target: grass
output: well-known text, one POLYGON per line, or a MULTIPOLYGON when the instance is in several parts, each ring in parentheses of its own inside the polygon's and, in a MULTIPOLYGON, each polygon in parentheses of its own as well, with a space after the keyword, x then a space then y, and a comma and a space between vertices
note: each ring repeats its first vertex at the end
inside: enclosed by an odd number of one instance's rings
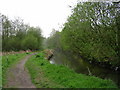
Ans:
POLYGON ((46 60, 44 59, 44 55, 42 52, 36 55, 37 56, 32 56, 31 59, 28 60, 26 64, 26 66, 28 69, 31 76, 32 81, 36 86, 38 88, 117 88, 117 86, 110 80, 105 80, 97 77, 84 75, 85 74, 80 74, 76 73, 72 70, 64 66, 59 65, 51 64, 46 60))
POLYGON ((0 90, 2 87, 2 56, 0 56, 0 90))
POLYGON ((14 54, 6 55, 2 56, 2 60, 1 58, 2 62, 2 85, 4 86, 7 82, 7 75, 8 69, 12 67, 13 66, 25 56, 29 53, 21 53, 19 54, 14 54))

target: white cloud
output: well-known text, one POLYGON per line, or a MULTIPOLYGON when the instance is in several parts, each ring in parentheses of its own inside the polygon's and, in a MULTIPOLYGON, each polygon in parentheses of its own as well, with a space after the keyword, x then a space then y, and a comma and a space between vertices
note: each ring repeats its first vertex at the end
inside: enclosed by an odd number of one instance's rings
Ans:
POLYGON ((19 17, 23 19, 24 19, 25 22, 28 23, 33 26, 39 26, 42 30, 44 36, 48 37, 53 28, 58 29, 59 29, 59 28, 66 20, 68 16, 69 15, 71 14, 71 10, 68 5, 74 6, 77 2, 77 0, 1 0, 0 3, 1 3, 0 8, 0 13, 4 14, 5 15, 6 15, 12 19, 15 17, 19 17))

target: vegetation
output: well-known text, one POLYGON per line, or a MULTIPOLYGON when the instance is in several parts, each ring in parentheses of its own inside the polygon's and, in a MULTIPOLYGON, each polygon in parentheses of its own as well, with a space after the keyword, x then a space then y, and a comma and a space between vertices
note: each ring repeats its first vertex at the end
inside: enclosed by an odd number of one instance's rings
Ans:
POLYGON ((32 57, 31 59, 27 61, 26 66, 28 69, 31 76, 32 82, 37 86, 35 87, 41 88, 39 87, 50 88, 63 88, 61 87, 68 88, 117 88, 115 84, 110 80, 105 80, 92 76, 87 76, 83 74, 78 74, 68 68, 64 66, 59 66, 54 64, 50 64, 47 60, 44 59, 44 55, 42 52, 38 54, 37 55, 32 57))
MULTIPOLYGON (((51 34, 51 36, 46 39, 41 35, 41 31, 40 27, 33 27, 26 24, 20 18, 14 19, 16 20, 11 20, 7 17, 4 15, 0 14, 0 19, 2 19, 2 26, 1 24, 0 29, 2 28, 2 30, 0 30, 0 38, 2 43, 2 50, 0 47, 0 51, 7 52, 25 50, 32 50, 30 51, 38 50, 42 50, 44 45, 44 49, 47 49, 53 51, 60 51, 66 54, 75 56, 76 57, 80 56, 83 60, 86 60, 92 62, 89 64, 95 64, 93 63, 103 66, 108 66, 108 67, 119 71, 120 69, 120 14, 120 3, 118 2, 78 2, 76 6, 72 8, 72 13, 64 24, 61 32, 59 31, 54 30, 51 34)), ((31 76, 32 82, 39 88, 43 87, 48 88, 117 88, 117 86, 110 80, 104 80, 97 77, 91 76, 87 76, 83 74, 78 74, 68 68, 64 66, 51 64, 46 60, 44 58, 44 52, 43 54, 42 52, 38 54, 33 56, 32 57, 26 64, 26 68, 27 67, 31 76)), ((3 78, 2 77, 3 85, 7 84, 6 77, 8 69, 18 62, 18 61, 28 53, 22 53, 24 54, 4 55, 0 59, 2 61, 2 65, 0 67, 2 68, 2 72, 1 71, 0 74, 2 73, 3 78)))
POLYGON ((118 67, 116 68, 120 69, 120 52, 119 54, 120 48, 120 44, 119 40, 120 36, 120 15, 119 2, 114 3, 110 2, 83 2, 85 3, 78 2, 78 4, 74 7, 72 11, 72 15, 69 17, 68 17, 67 21, 64 25, 64 27, 62 31, 60 32, 53 33, 53 35, 46 40, 47 46, 49 48, 58 49, 58 48, 64 51, 65 52, 67 51, 76 55, 80 55, 81 56, 87 60, 91 61, 96 63, 109 65, 109 67, 113 68, 118 67))
POLYGON ((0 56, 0 88, 2 88, 2 76, 1 78, 2 74, 2 56, 0 56))
POLYGON ((12 51, 27 50, 37 50, 43 48, 41 47, 42 43, 42 40, 43 38, 41 34, 41 29, 38 27, 30 27, 29 25, 25 24, 24 24, 23 20, 19 19, 21 18, 15 19, 14 21, 7 19, 9 18, 5 16, 0 14, 0 18, 2 18, 2 30, 3 28, 2 35, 2 51, 12 51))
POLYGON ((52 35, 46 39, 45 40, 44 44, 44 48, 48 48, 52 49, 61 48, 60 38, 60 34, 62 34, 58 31, 54 30, 52 31, 52 35))
POLYGON ((14 54, 6 55, 2 56, 2 59, 1 58, 0 60, 2 60, 1 63, 2 61, 2 83, 3 87, 7 82, 7 79, 8 69, 13 66, 20 60, 25 56, 27 56, 25 55, 29 53, 20 53, 22 54, 18 53, 20 54, 14 54))

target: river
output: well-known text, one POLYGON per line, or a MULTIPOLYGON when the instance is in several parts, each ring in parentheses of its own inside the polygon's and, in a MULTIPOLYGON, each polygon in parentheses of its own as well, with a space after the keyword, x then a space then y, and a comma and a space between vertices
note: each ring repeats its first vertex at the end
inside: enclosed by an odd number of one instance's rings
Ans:
POLYGON ((85 61, 79 57, 75 56, 71 55, 73 54, 67 54, 69 53, 66 54, 60 51, 58 52, 59 51, 55 51, 54 54, 54 56, 50 61, 51 64, 58 64, 62 65, 61 64, 66 66, 74 70, 75 72, 84 74, 89 75, 91 75, 102 78, 103 79, 109 79, 116 83, 118 86, 119 88, 120 86, 120 73, 118 71, 110 70, 111 69, 101 67, 97 65, 94 65, 89 62, 85 61))

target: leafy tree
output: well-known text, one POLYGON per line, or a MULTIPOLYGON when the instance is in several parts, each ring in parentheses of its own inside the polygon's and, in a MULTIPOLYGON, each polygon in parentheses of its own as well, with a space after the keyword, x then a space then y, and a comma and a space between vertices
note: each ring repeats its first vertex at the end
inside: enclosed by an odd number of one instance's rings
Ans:
POLYGON ((13 21, 8 19, 9 18, 3 15, 0 15, 0 17, 2 20, 2 45, 3 46, 2 49, 4 51, 11 51, 15 50, 13 51, 25 50, 29 49, 34 50, 42 49, 42 40, 43 38, 41 34, 41 29, 38 27, 31 27, 28 25, 24 24, 23 20, 19 18, 18 18, 13 21))
POLYGON ((24 49, 24 50, 31 49, 29 50, 34 50, 38 49, 38 47, 37 38, 32 35, 28 35, 30 36, 26 36, 24 40, 22 41, 22 45, 24 49))
POLYGON ((60 32, 55 30, 53 30, 50 37, 47 38, 46 43, 47 44, 45 44, 47 48, 54 49, 61 48, 60 39, 60 32))
POLYGON ((66 23, 65 24, 61 35, 62 35, 61 41, 62 43, 63 48, 66 50, 71 50, 72 52, 80 54, 90 60, 94 60, 97 62, 109 62, 115 65, 118 65, 119 60, 118 58, 117 51, 117 47, 119 47, 117 44, 116 37, 117 33, 116 32, 116 19, 115 19, 117 14, 116 13, 116 8, 114 8, 114 4, 109 2, 108 3, 98 2, 93 2, 95 3, 89 2, 85 2, 87 3, 78 3, 77 5, 73 10, 73 14, 68 18, 68 22, 66 23))
POLYGON ((68 17, 67 21, 64 25, 64 27, 60 34, 59 40, 58 41, 56 37, 59 35, 54 36, 56 35, 54 34, 50 37, 48 39, 49 46, 55 49, 56 47, 64 49, 62 50, 64 51, 69 51, 76 55, 78 55, 78 54, 87 59, 94 62, 99 62, 111 64, 113 66, 118 66, 120 65, 119 52, 120 45, 119 44, 119 40, 120 36, 119 29, 120 16, 119 11, 120 13, 119 3, 107 2, 83 2, 85 3, 78 2, 77 6, 73 8, 72 13, 73 14, 69 17, 68 17), (56 39, 59 43, 60 44, 56 44, 55 41, 56 39), (59 47, 60 46, 62 47, 59 47))

